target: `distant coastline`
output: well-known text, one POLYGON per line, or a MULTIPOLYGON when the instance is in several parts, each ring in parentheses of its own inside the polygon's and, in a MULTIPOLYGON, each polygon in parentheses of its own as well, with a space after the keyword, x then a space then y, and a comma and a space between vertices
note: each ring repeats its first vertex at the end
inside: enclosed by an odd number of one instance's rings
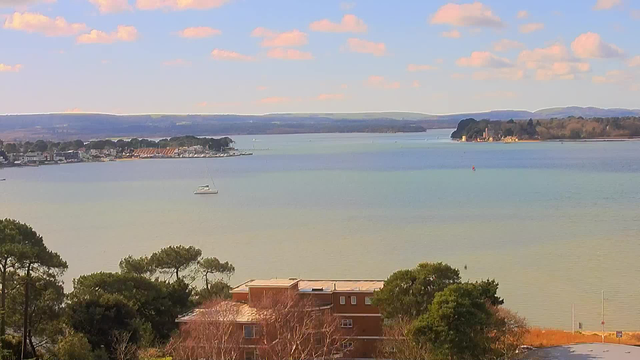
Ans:
POLYGON ((456 113, 439 115, 411 112, 310 113, 284 113, 257 115, 217 114, 152 114, 124 115, 85 113, 59 113, 12 115, 0 115, 0 139, 13 141, 47 139, 60 141, 80 138, 89 139, 98 139, 124 137, 154 138, 192 134, 212 136, 323 133, 403 133, 422 132, 432 129, 455 128, 460 120, 470 118, 497 121, 538 119, 545 120, 576 118, 615 118, 640 116, 640 109, 605 109, 590 107, 579 107, 571 106, 530 111, 524 110, 497 110, 466 113, 456 113))
POLYGON ((640 117, 591 118, 587 119, 570 117, 565 119, 534 120, 520 121, 511 120, 507 121, 476 120, 472 118, 461 120, 456 129, 451 135, 452 139, 464 142, 490 142, 501 141, 507 143, 527 141, 571 141, 575 142, 622 141, 634 140, 640 138, 640 117))
POLYGON ((193 136, 183 136, 155 141, 147 139, 114 140, 95 140, 86 142, 81 140, 59 142, 39 140, 35 142, 14 142, 0 143, 0 167, 28 167, 44 165, 53 165, 92 162, 104 162, 120 160, 127 160, 169 158, 177 159, 186 158, 219 158, 252 155, 252 152, 240 151, 233 147, 234 141, 227 136, 219 139, 193 136))

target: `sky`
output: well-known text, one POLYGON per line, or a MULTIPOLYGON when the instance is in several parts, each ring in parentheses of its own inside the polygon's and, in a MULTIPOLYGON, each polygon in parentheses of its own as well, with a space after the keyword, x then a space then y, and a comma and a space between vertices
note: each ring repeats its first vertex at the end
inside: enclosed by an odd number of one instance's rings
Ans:
POLYGON ((583 106, 640 108, 640 0, 485 0, 481 2, 426 0, 357 0, 353 1, 315 0, 0 0, 0 113, 95 112, 124 114, 143 113, 232 113, 406 111, 441 114, 502 109, 534 110, 557 106, 583 106))

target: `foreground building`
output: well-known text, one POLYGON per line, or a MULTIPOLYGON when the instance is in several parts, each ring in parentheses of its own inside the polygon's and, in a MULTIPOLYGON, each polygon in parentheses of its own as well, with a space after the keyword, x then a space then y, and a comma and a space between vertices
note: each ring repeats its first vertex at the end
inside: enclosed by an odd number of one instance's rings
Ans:
MULTIPOLYGON (((259 324, 260 312, 268 311, 263 307, 259 309, 259 304, 264 304, 265 300, 271 297, 284 295, 297 297, 303 301, 312 301, 316 311, 323 311, 337 319, 341 347, 340 358, 360 359, 373 358, 378 345, 382 339, 382 317, 377 307, 372 304, 374 292, 382 288, 383 280, 311 280, 289 279, 270 279, 266 280, 250 280, 234 288, 231 292, 233 301, 224 306, 233 306, 233 320, 237 331, 242 333, 241 343, 244 350, 240 356, 242 360, 255 360, 261 357, 255 349, 261 335, 259 324)), ((202 319, 197 310, 180 318, 178 322, 186 323, 202 319)))

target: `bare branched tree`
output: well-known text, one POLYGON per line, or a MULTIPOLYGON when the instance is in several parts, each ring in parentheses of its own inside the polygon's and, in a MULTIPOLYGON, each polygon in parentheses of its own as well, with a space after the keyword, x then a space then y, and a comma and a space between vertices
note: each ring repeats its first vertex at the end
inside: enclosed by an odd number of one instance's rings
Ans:
POLYGON ((331 314, 329 307, 317 303, 311 298, 301 297, 291 293, 278 293, 264 298, 257 307, 259 311, 257 312, 260 335, 257 344, 260 359, 326 359, 338 356, 343 351, 342 345, 347 339, 340 326, 339 318, 331 314))
POLYGON ((381 345, 377 350, 376 358, 383 359, 406 360, 429 360, 429 354, 427 346, 414 340, 411 335, 411 327, 412 321, 405 318, 400 318, 390 322, 386 322, 383 331, 384 340, 382 341, 381 345))
POLYGON ((525 319, 517 314, 508 309, 501 307, 491 309, 495 316, 495 322, 492 339, 494 351, 496 355, 496 359, 514 359, 517 355, 517 351, 524 342, 524 338, 529 330, 525 319))
POLYGON ((241 359, 243 336, 242 327, 238 322, 243 304, 220 300, 214 300, 197 309, 182 326, 179 334, 172 339, 167 348, 167 352, 176 360, 196 360, 200 359, 217 360, 241 359))
POLYGON ((128 331, 115 331, 112 336, 113 340, 113 351, 116 356, 116 360, 133 360, 137 359, 137 346, 130 341, 132 333, 128 331))

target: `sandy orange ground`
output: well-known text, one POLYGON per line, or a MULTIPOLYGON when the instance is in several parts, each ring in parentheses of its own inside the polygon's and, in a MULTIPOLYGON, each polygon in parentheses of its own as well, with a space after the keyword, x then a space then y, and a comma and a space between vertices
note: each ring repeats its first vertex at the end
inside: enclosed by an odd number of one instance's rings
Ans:
MULTIPOLYGON (((597 343, 602 341, 601 333, 591 332, 573 333, 560 330, 532 328, 525 338, 525 344, 538 348, 581 343, 597 343)), ((617 339, 615 332, 605 334, 605 342, 610 343, 632 345, 640 345, 640 332, 624 332, 622 339, 617 339)))

